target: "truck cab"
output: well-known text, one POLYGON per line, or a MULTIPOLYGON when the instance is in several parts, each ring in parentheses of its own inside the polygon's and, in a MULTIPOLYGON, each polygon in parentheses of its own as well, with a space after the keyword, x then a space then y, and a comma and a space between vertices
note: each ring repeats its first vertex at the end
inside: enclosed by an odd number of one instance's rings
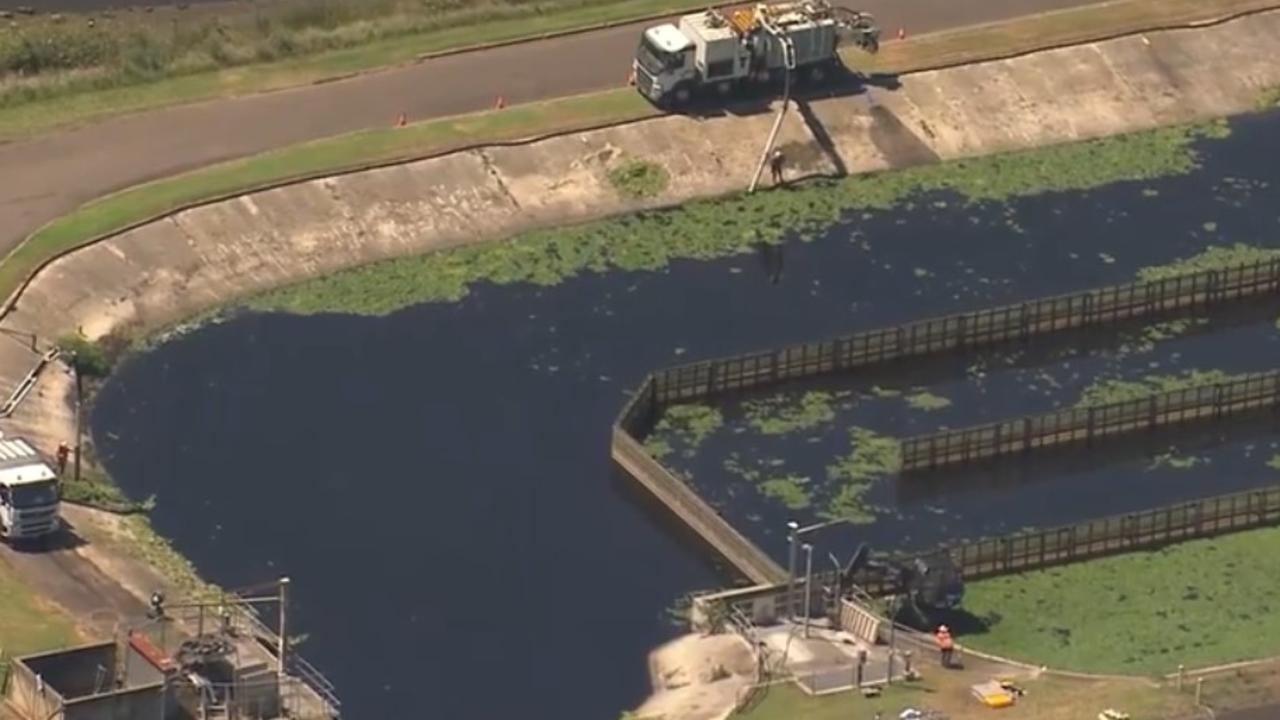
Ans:
POLYGON ((634 68, 637 89, 652 101, 661 104, 668 95, 673 95, 677 86, 686 88, 682 101, 688 99, 689 86, 696 81, 697 74, 694 65, 694 43, 672 23, 647 28, 642 35, 641 41, 636 53, 634 68))
POLYGON ((57 475, 30 444, 22 438, 0 438, 0 537, 10 542, 36 539, 51 535, 59 529, 60 498, 57 475))

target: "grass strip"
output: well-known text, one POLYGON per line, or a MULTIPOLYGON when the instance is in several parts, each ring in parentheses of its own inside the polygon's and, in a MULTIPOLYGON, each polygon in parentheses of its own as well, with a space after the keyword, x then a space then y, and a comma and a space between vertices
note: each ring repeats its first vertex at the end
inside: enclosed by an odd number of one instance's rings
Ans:
POLYGON ((137 186, 90 203, 38 230, 0 263, 0 296, 10 297, 43 262, 98 238, 191 204, 303 178, 329 174, 448 151, 481 143, 499 143, 652 116, 657 112, 633 91, 619 90, 522 105, 497 112, 480 113, 413 124, 405 128, 369 130, 286 148, 137 186))
POLYGON ((898 42, 887 42, 875 56, 846 50, 843 54, 846 64, 865 73, 899 74, 1022 55, 1041 49, 1086 43, 1119 36, 1169 27, 1191 25, 1243 13, 1254 12, 1280 7, 1276 0, 1118 0, 1111 2, 1066 9, 1005 21, 928 34, 898 42))
MULTIPOLYGON (((107 88, 69 92, 0 109, 0 138, 14 138, 69 124, 80 124, 103 117, 216 98, 240 96, 310 84, 405 64, 434 55, 546 37, 702 9, 706 6, 685 0, 624 0, 591 4, 565 3, 569 7, 557 7, 557 3, 529 4, 510 9, 514 17, 478 21, 470 24, 377 40, 363 45, 271 62, 250 64, 107 88)), ((619 67, 620 83, 626 67, 619 67)))
MULTIPOLYGON (((79 641, 80 637, 71 618, 39 599, 7 563, 0 561, 0 652, 0 657, 7 661, 14 657, 66 647, 79 641)), ((0 684, 4 681, 8 662, 0 662, 0 684)))
POLYGON ((1137 552, 1050 569, 978 581, 968 585, 964 606, 977 620, 959 626, 962 642, 983 651, 1061 669, 1089 672, 1136 674, 1174 672, 1180 664, 1193 668, 1273 655, 1280 640, 1280 615, 1273 611, 1274 578, 1280 577, 1280 528, 1266 528, 1177 544, 1152 552, 1137 552))

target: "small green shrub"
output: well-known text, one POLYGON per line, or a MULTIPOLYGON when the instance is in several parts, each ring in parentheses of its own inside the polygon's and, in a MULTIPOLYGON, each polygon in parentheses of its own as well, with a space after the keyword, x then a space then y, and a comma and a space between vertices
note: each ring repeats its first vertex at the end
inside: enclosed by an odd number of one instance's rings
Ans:
POLYGON ((107 376, 111 371, 113 364, 113 357, 104 344, 79 336, 70 335, 59 340, 58 346, 62 353, 68 356, 67 360, 82 376, 99 378, 107 376))
POLYGON ((664 168, 652 162, 631 160, 609 171, 608 178, 611 185, 624 197, 635 199, 654 197, 666 189, 670 178, 664 168))
POLYGON ((103 472, 87 462, 81 469, 81 480, 72 480, 70 467, 60 482, 61 498, 66 501, 116 513, 125 514, 147 513, 155 508, 155 497, 151 496, 140 502, 131 499, 103 472))

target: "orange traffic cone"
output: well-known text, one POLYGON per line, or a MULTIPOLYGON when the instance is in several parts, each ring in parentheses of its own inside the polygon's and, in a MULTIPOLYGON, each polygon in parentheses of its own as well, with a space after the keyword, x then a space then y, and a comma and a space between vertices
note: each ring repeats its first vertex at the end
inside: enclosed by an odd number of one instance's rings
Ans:
POLYGON ((503 97, 500 94, 496 99, 494 109, 499 111, 505 107, 505 102, 503 97))
POLYGON ((407 116, 403 111, 398 115, 395 126, 398 128, 402 128, 407 126, 407 116))
POLYGON ((906 39, 906 35, 905 28, 901 27, 898 29, 897 38, 898 40, 902 40, 906 39))

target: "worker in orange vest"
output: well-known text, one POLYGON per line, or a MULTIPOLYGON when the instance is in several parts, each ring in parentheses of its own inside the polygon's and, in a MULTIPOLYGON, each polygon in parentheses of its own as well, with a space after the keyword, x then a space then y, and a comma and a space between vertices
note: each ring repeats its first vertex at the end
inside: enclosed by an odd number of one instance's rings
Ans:
POLYGON ((949 668, 952 666, 952 658, 954 650, 954 642, 948 627, 945 625, 940 625, 935 634, 935 638, 940 652, 942 667, 949 668))

